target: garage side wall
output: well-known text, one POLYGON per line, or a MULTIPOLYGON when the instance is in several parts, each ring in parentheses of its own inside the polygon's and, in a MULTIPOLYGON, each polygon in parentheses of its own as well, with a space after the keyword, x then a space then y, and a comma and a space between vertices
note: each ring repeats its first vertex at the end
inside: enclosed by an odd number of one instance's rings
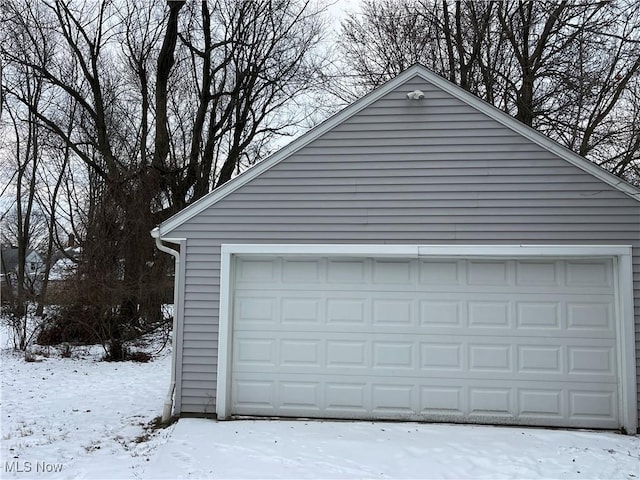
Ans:
POLYGON ((423 80, 415 77, 172 231, 170 236, 186 238, 183 355, 179 360, 178 389, 181 413, 206 414, 215 412, 221 243, 408 244, 551 244, 632 245, 637 366, 640 362, 640 203, 423 80), (421 88, 426 96, 423 101, 407 101, 406 92, 421 88))

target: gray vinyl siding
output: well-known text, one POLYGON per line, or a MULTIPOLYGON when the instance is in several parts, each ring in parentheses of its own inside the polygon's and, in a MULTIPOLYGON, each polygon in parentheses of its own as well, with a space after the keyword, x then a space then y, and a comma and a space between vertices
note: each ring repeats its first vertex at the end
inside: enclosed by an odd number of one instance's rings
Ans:
POLYGON ((233 192, 172 231, 169 236, 186 238, 184 300, 183 352, 179 367, 180 410, 184 413, 214 413, 215 407, 220 259, 221 243, 499 244, 633 244, 634 293, 636 328, 636 353, 640 366, 640 204, 630 197, 516 133, 454 97, 415 77, 233 192), (406 101, 405 93, 415 89, 423 89, 426 98, 421 102, 406 101))

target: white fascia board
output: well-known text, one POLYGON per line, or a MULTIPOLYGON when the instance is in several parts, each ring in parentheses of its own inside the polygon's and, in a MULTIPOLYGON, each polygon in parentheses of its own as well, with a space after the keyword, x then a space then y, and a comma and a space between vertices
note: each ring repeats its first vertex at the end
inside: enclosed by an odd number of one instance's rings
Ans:
POLYGON ((422 78, 505 126, 552 153, 640 202, 640 190, 632 185, 541 133, 516 119, 498 108, 423 67, 418 73, 422 78))
POLYGON ((220 187, 211 192, 165 221, 157 227, 162 236, 169 232, 228 195, 318 138, 327 132, 362 110, 397 87, 408 79, 423 71, 424 67, 415 65, 341 110, 265 159, 258 163, 220 187))

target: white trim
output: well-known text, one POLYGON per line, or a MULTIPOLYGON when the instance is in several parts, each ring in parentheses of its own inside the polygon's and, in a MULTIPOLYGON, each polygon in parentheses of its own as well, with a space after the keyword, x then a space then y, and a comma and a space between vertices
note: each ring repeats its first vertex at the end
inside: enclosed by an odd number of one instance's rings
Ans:
POLYGON ((394 256, 417 257, 419 252, 419 247, 415 245, 339 244, 222 244, 222 250, 223 254, 270 255, 333 255, 344 256, 355 255, 360 256, 364 255, 371 256, 394 256))
POLYGON ((232 256, 235 253, 230 250, 228 245, 221 245, 220 289, 219 318, 218 351, 217 381, 216 394, 216 415, 218 419, 223 420, 229 415, 231 406, 230 401, 231 393, 227 387, 231 379, 232 337, 232 329, 230 323, 233 316, 232 304, 231 299, 232 287, 234 280, 232 266, 234 264, 232 256))
POLYGON ((276 152, 217 189, 211 192, 165 221, 153 230, 152 234, 163 236, 209 207, 318 138, 413 77, 417 76, 439 88, 536 144, 640 202, 640 190, 532 128, 524 124, 497 108, 442 77, 430 71, 424 66, 416 64, 389 81, 343 109, 276 152))
POLYGON ((428 245, 419 247, 420 256, 449 256, 460 257, 487 256, 510 257, 558 257, 562 258, 571 257, 608 257, 629 254, 631 246, 611 245, 526 245, 428 245))
POLYGON ((626 254, 621 254, 616 257, 617 268, 616 289, 618 304, 618 333, 617 337, 619 356, 619 370, 621 420, 628 434, 637 434, 638 410, 636 366, 633 290, 633 277, 632 250, 630 246, 626 254), (624 361, 629 358, 633 358, 633 362, 624 361))
POLYGON ((268 255, 298 255, 365 256, 388 257, 398 256, 407 257, 429 256, 466 257, 524 257, 529 256, 538 257, 542 256, 553 257, 585 257, 630 255, 631 246, 615 245, 441 245, 400 245, 378 244, 222 244, 223 259, 225 254, 268 255))
POLYGON ((364 256, 387 257, 458 257, 471 258, 475 257, 508 258, 580 258, 613 257, 616 274, 617 323, 619 379, 619 415, 621 424, 629 434, 635 434, 637 430, 636 367, 633 304, 632 265, 632 247, 621 245, 376 245, 276 244, 223 244, 221 248, 220 298, 217 391, 216 413, 220 420, 231 416, 231 393, 230 388, 232 356, 232 294, 234 257, 238 255, 247 256, 272 256, 276 255, 297 256, 364 256))

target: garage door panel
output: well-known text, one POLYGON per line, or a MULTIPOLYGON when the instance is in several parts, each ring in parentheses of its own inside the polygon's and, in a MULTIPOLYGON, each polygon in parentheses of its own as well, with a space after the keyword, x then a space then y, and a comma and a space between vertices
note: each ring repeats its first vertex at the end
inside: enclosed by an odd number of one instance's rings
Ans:
POLYGON ((477 343, 474 341, 468 345, 469 359, 469 363, 468 370, 474 377, 476 373, 487 372, 499 372, 508 373, 513 372, 513 345, 506 343, 499 344, 493 343, 477 343))
POLYGON ((276 306, 279 302, 274 298, 267 296, 253 295, 249 294, 238 297, 234 305, 234 311, 236 316, 238 328, 245 324, 259 324, 270 323, 275 324, 277 321, 277 315, 276 306))
POLYGON ((613 326, 613 305, 611 301, 591 301, 584 300, 580 301, 568 302, 566 306, 567 316, 567 328, 574 330, 580 329, 583 330, 590 330, 611 331, 613 326))
POLYGON ((491 387, 484 387, 472 386, 468 388, 469 411, 469 415, 508 417, 513 416, 513 409, 512 400, 513 388, 492 385, 491 387))
POLYGON ((392 285, 414 288, 416 271, 414 269, 414 264, 409 260, 375 260, 372 264, 372 283, 375 285, 381 285, 385 286, 392 285))
POLYGON ((414 292, 412 297, 391 292, 370 292, 368 299, 359 291, 328 292, 320 290, 291 292, 244 289, 234 299, 235 330, 254 329, 270 323, 272 328, 281 328, 282 324, 287 324, 287 328, 323 326, 353 328, 368 327, 393 329, 400 325, 407 327, 433 328, 448 327, 487 329, 570 329, 572 335, 582 331, 605 336, 614 332, 614 310, 611 295, 572 294, 567 301, 567 294, 550 293, 542 294, 497 293, 487 294, 479 292, 438 293, 434 292, 414 292))
POLYGON ((370 383, 354 381, 352 382, 344 382, 328 381, 324 382, 324 391, 326 392, 324 409, 334 415, 343 415, 349 418, 355 413, 362 415, 366 415, 371 409, 370 394, 370 383))
POLYGON ((314 297, 302 297, 288 298, 286 297, 281 299, 281 313, 279 318, 284 327, 296 328, 297 324, 307 325, 305 326, 323 323, 321 319, 321 299, 314 297))
MULTIPOLYGON (((271 283, 236 283, 241 287, 248 290, 252 289, 258 292, 279 292, 284 287, 293 294, 300 292, 306 293, 312 291, 330 292, 339 296, 350 293, 356 295, 362 291, 359 285, 367 285, 366 291, 373 292, 396 294, 410 292, 419 292, 425 294, 451 294, 448 296, 455 296, 459 294, 467 294, 488 295, 492 298, 498 298, 500 294, 494 285, 471 285, 464 283, 457 285, 450 285, 443 282, 429 285, 425 285, 414 283, 409 285, 399 284, 379 284, 363 282, 357 283, 336 283, 324 278, 321 282, 315 283, 291 282, 283 282, 279 279, 271 283)), ((508 285, 510 294, 516 294, 528 298, 532 296, 544 296, 551 295, 552 299, 561 299, 569 295, 597 296, 601 295, 606 296, 612 294, 613 289, 609 287, 572 286, 562 285, 557 289, 553 289, 549 286, 508 285)))
POLYGON ((518 390, 518 413, 520 416, 534 418, 542 418, 551 417, 559 419, 566 415, 566 400, 562 390, 549 388, 545 389, 532 389, 522 388, 518 390))
POLYGON ((517 362, 518 373, 523 374, 541 374, 545 375, 554 374, 562 374, 565 365, 563 347, 560 345, 542 345, 535 344, 531 345, 517 345, 517 362))
POLYGON ((269 380, 266 381, 253 378, 249 378, 245 379, 238 375, 234 382, 232 393, 235 403, 236 411, 240 413, 253 410, 265 412, 273 415, 276 404, 276 397, 275 392, 276 382, 269 380))
POLYGON ((578 260, 574 261, 568 261, 565 263, 566 279, 567 286, 586 287, 602 287, 606 289, 612 289, 613 285, 613 272, 612 263, 595 260, 578 260))
POLYGON ((615 392, 607 391, 597 392, 595 387, 589 388, 582 385, 582 389, 578 388, 569 392, 569 415, 574 418, 583 419, 588 419, 615 420, 617 413, 617 396, 615 392))
POLYGON ((276 269, 277 265, 270 259, 238 259, 236 266, 236 274, 238 283, 257 283, 261 284, 265 282, 272 282, 276 280, 276 269))
POLYGON ((585 380, 616 383, 615 339, 538 337, 457 335, 408 336, 400 333, 386 334, 372 333, 363 338, 363 333, 312 332, 280 332, 275 339, 273 332, 243 331, 234 335, 233 358, 234 372, 254 372, 267 375, 274 371, 297 373, 304 372, 346 376, 352 374, 361 375, 364 370, 374 375, 447 377, 455 374, 457 378, 519 379, 529 381, 580 381, 585 380))
POLYGON ((319 260, 311 260, 307 259, 303 260, 290 260, 284 259, 282 266, 282 278, 283 282, 290 283, 315 284, 321 282, 321 274, 322 262, 319 260))
POLYGON ((341 259, 339 260, 330 260, 326 263, 327 273, 326 277, 328 282, 336 286, 358 284, 365 284, 370 276, 370 261, 363 259, 351 260, 341 259))
POLYGON ((321 412, 322 399, 321 384, 316 382, 292 381, 283 381, 279 383, 279 397, 280 401, 279 405, 281 408, 294 409, 302 411, 314 411, 321 412))
POLYGON ((511 260, 327 258, 278 258, 238 259, 233 295, 231 398, 233 414, 242 415, 266 415, 402 419, 613 428, 618 427, 618 384, 613 261, 604 259, 566 260, 511 260))
POLYGON ((422 261, 418 262, 419 274, 418 285, 422 286, 426 285, 432 287, 436 286, 442 288, 450 288, 450 286, 460 286, 462 283, 463 260, 435 260, 433 261, 422 261))
POLYGON ((521 261, 516 263, 516 284, 529 287, 540 286, 561 286, 560 270, 558 262, 552 261, 521 261))
POLYGON ((270 337, 246 338, 242 338, 238 337, 234 343, 233 347, 234 355, 234 362, 239 372, 245 368, 251 369, 258 368, 273 368, 278 366, 277 355, 277 346, 278 340, 270 337))
POLYGON ((469 300, 467 304, 468 308, 468 326, 471 328, 485 327, 498 328, 511 328, 512 326, 510 322, 513 317, 510 313, 511 306, 511 302, 507 300, 498 301, 494 300, 469 300))
POLYGON ((366 325, 367 311, 368 309, 367 304, 368 302, 366 298, 358 298, 351 295, 343 298, 331 297, 326 298, 326 322, 328 326, 334 327, 346 327, 350 328, 357 327, 362 327, 366 325))
POLYGON ((568 365, 568 373, 576 375, 592 376, 596 375, 600 376, 605 375, 614 376, 616 372, 615 363, 615 353, 613 345, 608 347, 588 345, 572 345, 567 347, 568 365))
POLYGON ((280 353, 279 357, 281 366, 285 368, 290 367, 301 367, 312 369, 322 369, 323 359, 321 358, 323 346, 321 341, 310 339, 299 339, 293 338, 291 339, 283 339, 280 343, 280 353))
POLYGON ((517 329, 542 329, 546 332, 553 330, 558 330, 563 327, 562 314, 562 300, 552 301, 547 299, 536 301, 520 301, 516 302, 516 315, 515 320, 517 329))
POLYGON ((451 298, 435 297, 431 299, 423 299, 418 301, 420 314, 419 319, 419 324, 421 328, 443 327, 456 327, 461 328, 466 324, 465 317, 464 302, 456 298, 451 298))
POLYGON ((372 363, 371 367, 375 370, 385 370, 392 369, 398 374, 402 374, 401 371, 415 371, 415 345, 412 341, 377 340, 372 341, 372 363))
POLYGON ((445 371, 456 371, 460 372, 464 370, 465 359, 467 356, 465 346, 458 342, 452 343, 447 336, 442 342, 420 342, 420 359, 419 364, 420 370, 424 370, 429 372, 434 370, 445 371))
POLYGON ((374 414, 384 414, 415 415, 415 393, 417 389, 411 384, 402 384, 396 385, 380 384, 374 383, 371 388, 372 406, 372 410, 374 414))
POLYGON ((418 389, 418 414, 430 416, 448 416, 463 417, 468 411, 466 395, 466 387, 455 385, 445 385, 436 383, 429 385, 420 385, 418 389))
POLYGON ((484 287, 491 286, 507 286, 514 283, 511 275, 510 262, 506 261, 468 261, 467 266, 467 284, 471 286, 480 286, 484 287))
POLYGON ((393 378, 383 382, 364 376, 341 380, 329 377, 312 377, 298 375, 276 375, 268 381, 241 376, 236 380, 234 412, 239 415, 306 416, 313 414, 328 418, 370 418, 449 421, 468 421, 480 423, 496 423, 534 425, 580 426, 586 421, 595 428, 614 428, 617 423, 617 395, 605 386, 595 383, 580 384, 560 382, 539 388, 522 387, 517 380, 508 380, 497 386, 493 380, 475 380, 470 384, 462 386, 458 380, 447 378, 418 378, 412 379, 393 378))
POLYGON ((407 298, 374 298, 372 304, 372 324, 374 327, 378 326, 385 327, 400 328, 409 327, 415 324, 416 316, 414 311, 415 307, 413 299, 407 298))
POLYGON ((326 365, 327 369, 335 369, 352 368, 366 369, 369 362, 367 357, 370 357, 368 342, 362 340, 357 338, 350 340, 340 338, 338 339, 326 339, 326 365))

